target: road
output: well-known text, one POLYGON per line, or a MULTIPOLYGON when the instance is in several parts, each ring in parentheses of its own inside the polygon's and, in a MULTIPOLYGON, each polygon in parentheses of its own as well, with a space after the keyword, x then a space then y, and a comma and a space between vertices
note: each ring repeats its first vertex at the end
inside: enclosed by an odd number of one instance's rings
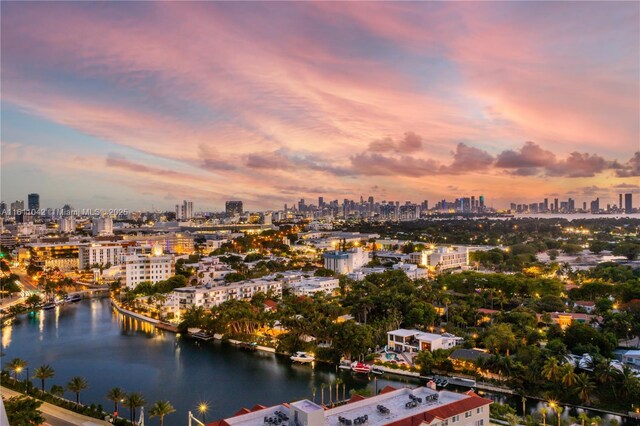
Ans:
POLYGON ((37 291, 38 289, 37 285, 36 284, 26 273, 27 272, 17 269, 13 269, 12 268, 11 273, 18 275, 19 279, 25 290, 33 291, 37 291))
MULTIPOLYGON (((46 420, 45 425, 56 426, 102 426, 111 425, 111 423, 101 420, 85 416, 45 402, 39 408, 46 420)), ((19 393, 1 386, 0 393, 5 398, 23 395, 19 393)))

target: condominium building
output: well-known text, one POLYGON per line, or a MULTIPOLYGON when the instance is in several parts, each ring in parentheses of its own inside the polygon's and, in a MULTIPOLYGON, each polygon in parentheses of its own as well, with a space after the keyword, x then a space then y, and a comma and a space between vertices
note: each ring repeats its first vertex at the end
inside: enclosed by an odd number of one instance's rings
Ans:
POLYGON ((310 296, 319 293, 331 294, 339 289, 339 279, 334 277, 310 277, 296 282, 290 283, 288 286, 289 290, 295 295, 300 296, 310 296))
POLYGON ((261 426, 265 424, 303 425, 310 426, 330 426, 356 424, 371 426, 381 426, 385 425, 402 426, 420 425, 425 426, 489 426, 490 408, 492 401, 481 397, 472 391, 462 393, 435 390, 435 384, 425 387, 396 389, 390 386, 384 387, 378 395, 367 397, 356 395, 352 396, 347 403, 328 409, 310 400, 302 400, 269 407, 258 405, 251 409, 242 409, 233 416, 214 423, 219 426, 261 426))
POLYGON ((92 236, 102 236, 113 235, 113 221, 111 217, 105 216, 103 217, 97 217, 92 219, 92 236))
POLYGON ((80 269, 84 269, 92 267, 94 265, 100 265, 104 267, 108 265, 114 266, 120 264, 122 260, 123 248, 121 245, 113 244, 102 244, 92 243, 90 244, 79 246, 79 265, 80 269))
POLYGON ((360 246, 346 251, 338 251, 340 250, 325 252, 323 255, 324 263, 324 267, 339 274, 347 274, 363 266, 369 262, 369 252, 365 252, 360 246))
POLYGON ((62 216, 58 221, 58 233, 62 234, 67 233, 71 233, 75 232, 76 227, 75 222, 75 218, 72 216, 62 216))
POLYGON ((441 247, 424 250, 420 252, 410 253, 410 259, 411 263, 415 263, 421 266, 424 266, 434 271, 459 268, 464 267, 469 265, 469 253, 466 247, 459 246, 455 247, 441 247))
POLYGON ((202 258, 198 264, 196 276, 198 285, 213 285, 215 282, 223 280, 225 276, 236 271, 215 257, 202 258))
POLYGON ((171 277, 175 274, 175 264, 173 255, 165 255, 160 247, 155 246, 148 255, 140 252, 128 255, 124 257, 125 283, 127 288, 133 289, 142 282, 147 282, 156 283, 167 279, 171 277))
POLYGON ((67 242, 65 243, 37 243, 27 244, 30 254, 31 263, 36 266, 45 269, 50 269, 57 268, 63 271, 70 271, 79 268, 79 252, 80 242, 67 242))
POLYGON ((234 283, 227 285, 204 286, 176 288, 170 295, 165 306, 166 310, 175 314, 192 307, 200 307, 208 309, 230 300, 249 300, 258 293, 271 293, 275 296, 282 296, 282 283, 278 281, 271 281, 259 279, 251 280, 234 283))

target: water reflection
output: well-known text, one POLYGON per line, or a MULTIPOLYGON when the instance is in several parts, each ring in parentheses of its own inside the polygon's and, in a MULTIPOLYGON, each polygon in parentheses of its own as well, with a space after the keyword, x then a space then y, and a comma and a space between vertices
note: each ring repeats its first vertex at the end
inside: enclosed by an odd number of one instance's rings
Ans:
MULTIPOLYGON (((366 389, 372 394, 388 385, 396 387, 421 385, 419 380, 381 376, 375 381, 324 364, 310 365, 292 365, 287 357, 264 352, 243 350, 220 341, 204 343, 173 334, 131 317, 119 314, 111 307, 108 299, 64 305, 54 310, 39 313, 37 318, 21 317, 13 324, 2 328, 2 344, 8 360, 18 356, 33 365, 51 364, 57 371, 50 384, 64 385, 72 376, 83 376, 89 381, 89 388, 82 393, 85 401, 108 406, 104 396, 110 388, 118 386, 129 392, 141 392, 149 402, 167 398, 178 411, 173 416, 176 424, 201 401, 207 401, 210 408, 208 418, 218 418, 231 415, 243 407, 251 407, 256 404, 269 405, 304 398, 312 398, 312 389, 316 387, 316 402, 321 399, 321 386, 325 384, 324 397, 328 401, 328 384, 334 384, 332 395, 335 399, 335 382, 339 377, 346 385, 339 387, 340 393, 366 389)), ((520 412, 521 399, 485 392, 487 398, 508 403, 520 412)), ((529 412, 540 409, 539 401, 526 401, 529 412)), ((576 416, 578 411, 567 410, 564 415, 576 416)))

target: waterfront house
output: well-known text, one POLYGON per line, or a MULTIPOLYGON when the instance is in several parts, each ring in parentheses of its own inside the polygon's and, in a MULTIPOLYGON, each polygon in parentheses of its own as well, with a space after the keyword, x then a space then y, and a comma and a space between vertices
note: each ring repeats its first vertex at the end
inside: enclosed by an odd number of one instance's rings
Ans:
POLYGON ((387 332, 388 338, 388 348, 397 352, 411 352, 428 351, 432 352, 438 349, 449 349, 454 347, 463 343, 464 339, 448 333, 440 334, 428 333, 418 330, 399 329, 387 332))

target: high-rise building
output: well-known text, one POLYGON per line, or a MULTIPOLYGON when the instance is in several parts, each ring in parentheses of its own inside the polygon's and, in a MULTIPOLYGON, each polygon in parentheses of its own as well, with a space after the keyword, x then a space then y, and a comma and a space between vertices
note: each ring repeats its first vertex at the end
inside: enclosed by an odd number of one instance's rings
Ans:
POLYGON ((319 197, 318 198, 318 207, 321 208, 324 206, 324 200, 322 196, 321 196, 319 197))
POLYGON ((631 193, 626 193, 624 197, 624 201, 625 211, 627 214, 632 213, 633 210, 632 195, 631 193))
POLYGON ((241 201, 227 201, 225 204, 225 208, 226 216, 228 217, 232 217, 238 215, 242 215, 243 213, 243 202, 241 201))
POLYGON ((599 198, 596 198, 595 200, 591 202, 590 207, 591 214, 592 213, 597 213, 600 211, 599 198))
POLYGON ((175 205, 176 220, 190 220, 193 216, 193 202, 191 201, 183 200, 183 205, 175 205))
POLYGON ((546 213, 549 209, 549 205, 548 198, 544 198, 544 202, 543 209, 546 213))
POLYGON ((28 210, 35 214, 40 209, 39 194, 35 193, 30 193, 32 194, 28 194, 28 210))
POLYGON ((113 223, 112 218, 108 216, 98 217, 92 220, 92 236, 100 236, 113 235, 113 223))
POLYGON ((556 198, 554 200, 554 211, 557 213, 559 210, 559 200, 560 199, 556 198))
POLYGON ((623 209, 623 194, 621 193, 620 192, 619 197, 618 209, 621 210, 623 209))
POLYGON ((484 210, 485 204, 485 200, 484 195, 480 195, 479 198, 479 207, 481 211, 484 210))

